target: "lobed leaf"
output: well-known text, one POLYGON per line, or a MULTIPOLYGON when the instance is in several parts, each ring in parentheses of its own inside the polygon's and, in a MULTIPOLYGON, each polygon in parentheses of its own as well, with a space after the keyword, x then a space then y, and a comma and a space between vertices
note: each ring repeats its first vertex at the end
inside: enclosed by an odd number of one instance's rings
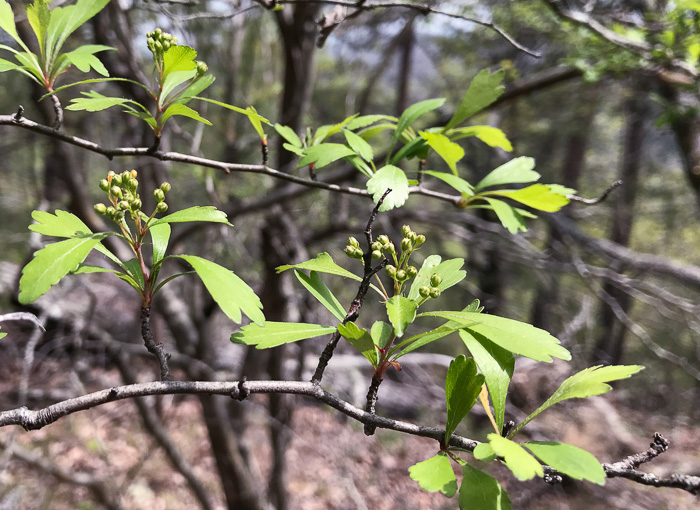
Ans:
POLYGON ((379 200, 388 189, 392 190, 385 198, 379 210, 386 211, 402 206, 407 200, 409 193, 409 185, 408 180, 404 172, 399 168, 391 165, 387 165, 376 171, 367 183, 367 192, 373 195, 374 204, 378 204, 379 200))
POLYGON ((429 285, 429 280, 433 274, 439 274, 443 280, 437 287, 443 292, 463 280, 466 276, 466 271, 461 269, 464 264, 464 259, 458 258, 441 261, 440 255, 431 255, 425 259, 414 280, 409 291, 408 298, 414 300, 421 300, 419 290, 421 286, 429 285))
POLYGON ((303 146, 302 142, 292 128, 276 123, 274 127, 278 134, 294 147, 298 148, 302 148, 303 146))
POLYGON ((315 168, 321 168, 342 158, 352 156, 356 154, 354 150, 344 144, 330 143, 323 143, 325 144, 315 145, 304 150, 305 156, 298 162, 297 169, 314 163, 315 168))
POLYGON ((443 105, 445 101, 444 97, 443 98, 429 99, 414 104, 405 109, 398 121, 393 136, 395 142, 402 136, 404 130, 408 127, 418 118, 426 113, 436 109, 443 105))
POLYGON ((110 0, 78 0, 76 4, 65 7, 60 7, 54 8, 51 12, 51 18, 46 35, 46 45, 47 59, 56 59, 57 56, 64 42, 75 30, 102 10, 110 0))
POLYGON ((465 180, 460 177, 459 176, 443 172, 426 170, 421 173, 423 173, 439 179, 443 181, 460 193, 463 193, 470 196, 474 194, 474 187, 465 180))
POLYGON ((319 254, 313 259, 303 262, 297 264, 280 266, 275 269, 278 274, 289 269, 302 269, 326 273, 353 279, 357 281, 362 281, 362 278, 336 264, 328 253, 324 252, 319 254))
POLYGON ((259 326, 266 321, 262 311, 262 304, 256 294, 247 284, 231 271, 215 263, 197 256, 187 255, 175 255, 190 263, 215 301, 226 315, 236 323, 240 323, 242 318, 241 313, 243 313, 259 326))
POLYGON ((536 476, 544 477, 544 471, 542 465, 529 453, 519 444, 512 441, 497 434, 492 433, 487 436, 491 447, 498 456, 503 458, 505 464, 520 481, 530 480, 536 476))
POLYGON ((578 480, 587 480, 600 485, 605 485, 606 475, 604 468, 596 458, 590 453, 582 449, 575 446, 563 443, 534 441, 525 443, 522 445, 533 453, 543 462, 559 472, 578 480))
POLYGON ((460 510, 512 510, 510 499, 507 494, 496 479, 483 472, 465 463, 462 466, 463 479, 460 486, 459 495, 459 506, 460 510))
POLYGON ((55 210, 54 214, 44 211, 34 210, 31 215, 37 223, 33 224, 28 227, 31 231, 47 236, 62 237, 73 237, 77 235, 92 234, 91 230, 85 224, 82 220, 72 213, 60 210, 55 210))
POLYGON ((193 48, 185 45, 174 45, 164 52, 163 57, 163 72, 162 79, 164 84, 170 74, 174 72, 187 71, 191 71, 196 69, 197 65, 196 61, 197 53, 193 48))
POLYGON ((471 82, 453 116, 445 127, 445 132, 459 125, 468 118, 490 105, 498 99, 505 89, 501 84, 505 74, 504 70, 499 70, 492 74, 486 69, 479 72, 471 82))
POLYGON ((569 203, 569 199, 565 196, 558 193, 552 192, 548 186, 541 184, 535 184, 519 190, 501 190, 488 192, 489 195, 503 196, 516 201, 533 208, 547 212, 556 212, 569 203))
POLYGON ((419 133, 422 138, 426 140, 429 145, 447 164, 455 177, 457 175, 456 163, 463 158, 465 154, 463 149, 458 145, 442 134, 432 133, 421 131, 419 133))
POLYGON ((484 197, 490 207, 496 214, 503 226, 512 234, 517 234, 519 231, 526 232, 527 228, 523 217, 516 208, 513 207, 502 200, 484 197))
POLYGON ((353 150, 358 154, 366 161, 372 161, 374 157, 372 148, 363 138, 356 134, 344 128, 343 133, 349 146, 353 150))
POLYGON ((184 116, 198 121, 210 126, 212 125, 212 123, 199 115, 199 113, 189 107, 179 103, 176 103, 169 106, 165 111, 162 116, 160 122, 162 126, 170 117, 175 116, 184 116))
POLYGON ((314 324, 279 322, 266 321, 264 325, 252 324, 243 327, 240 332, 234 333, 231 337, 231 341, 235 343, 247 345, 254 345, 258 349, 263 349, 270 348, 289 343, 333 333, 337 328, 330 326, 325 326, 314 324))
POLYGON ((308 276, 300 270, 294 271, 296 277, 313 296, 341 322, 345 319, 346 313, 341 304, 326 285, 316 271, 311 271, 308 276))
POLYGON ((102 51, 115 50, 113 47, 102 45, 84 45, 79 47, 75 50, 64 54, 65 58, 69 61, 82 72, 88 72, 92 68, 101 75, 107 77, 110 75, 102 63, 94 54, 102 51))
POLYGON ((417 302, 408 298, 401 296, 393 296, 386 301, 386 307, 389 320, 393 326, 396 337, 400 337, 403 336, 407 326, 413 322, 416 316, 417 302))
POLYGON ((495 127, 483 125, 476 126, 471 126, 452 130, 450 138, 453 140, 460 139, 465 137, 474 136, 491 147, 500 148, 509 152, 512 152, 513 148, 511 143, 508 139, 503 131, 495 127))
POLYGON ((67 110, 76 111, 87 111, 92 112, 101 111, 116 106, 128 105, 129 103, 138 104, 134 101, 125 98, 109 97, 103 95, 95 91, 88 92, 82 92, 83 97, 73 98, 70 105, 66 107, 67 110))
POLYGON ((226 213, 217 209, 212 206, 195 206, 189 208, 180 210, 164 217, 153 221, 148 225, 151 227, 165 223, 170 223, 191 222, 195 221, 221 223, 231 226, 234 226, 228 222, 226 213))
MULTIPOLYGON (((167 98, 174 89, 183 83, 196 77, 197 73, 196 69, 192 70, 176 71, 170 73, 162 82, 162 90, 160 95, 159 106, 165 104, 167 98)), ((176 104, 183 104, 185 103, 179 102, 176 104)))
POLYGON ((520 183, 528 183, 536 181, 542 176, 533 170, 536 161, 530 157, 519 157, 511 160, 495 169, 485 176, 476 186, 476 190, 480 190, 484 188, 498 185, 520 183))
POLYGON ((409 467, 409 474, 411 479, 418 482, 421 488, 429 492, 442 492, 446 497, 453 497, 457 490, 457 480, 451 465, 450 460, 445 452, 439 452, 438 454, 426 460, 409 467))
POLYGON ((467 359, 464 355, 460 355, 451 362, 448 368, 445 385, 445 391, 447 407, 447 420, 445 434, 445 442, 448 443, 457 426, 473 407, 484 383, 484 376, 477 373, 476 363, 473 358, 467 359))

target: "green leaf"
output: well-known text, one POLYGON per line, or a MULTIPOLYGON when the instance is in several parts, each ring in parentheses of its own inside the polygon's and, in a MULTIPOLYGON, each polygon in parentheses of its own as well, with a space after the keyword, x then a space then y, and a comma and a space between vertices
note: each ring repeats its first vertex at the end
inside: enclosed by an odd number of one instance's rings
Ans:
POLYGON ((171 116, 184 116, 198 121, 210 126, 212 125, 210 121, 200 116, 198 112, 189 107, 178 103, 176 103, 171 105, 166 109, 161 118, 160 123, 162 126, 171 116))
POLYGON ((284 138, 288 143, 295 147, 299 148, 303 147, 303 145, 297 134, 296 134, 292 128, 276 123, 274 127, 278 134, 284 138))
POLYGON ((501 200, 484 197, 490 207, 496 214, 503 226, 512 234, 516 235, 519 231, 526 232, 527 228, 524 219, 517 209, 501 200))
POLYGON ((125 98, 107 97, 95 91, 91 91, 89 92, 81 92, 84 97, 73 98, 70 105, 66 107, 67 110, 76 111, 87 111, 92 112, 104 110, 114 106, 119 106, 131 104, 139 104, 134 101, 125 98))
POLYGON ((552 356, 566 360, 572 359, 570 353, 560 345, 558 340, 547 332, 525 323, 501 317, 481 313, 449 311, 422 312, 419 316, 435 316, 463 323, 465 333, 478 333, 503 348, 514 353, 539 361, 552 362, 552 356))
POLYGON ((566 187, 562 185, 556 184, 546 184, 552 193, 556 193, 564 196, 576 194, 576 189, 566 187))
POLYGON ((490 462, 497 459, 497 457, 493 449, 489 443, 479 443, 473 451, 474 457, 478 460, 485 462, 490 462))
POLYGON ((196 79, 189 85, 180 92, 180 97, 172 103, 185 104, 205 90, 215 81, 215 77, 209 73, 196 79))
POLYGON ((404 130, 408 127, 418 118, 426 113, 436 109, 443 105, 446 100, 443 98, 435 98, 437 99, 432 99, 421 101, 410 106, 403 112, 397 124, 393 137, 394 141, 397 141, 401 136, 404 130))
POLYGON ((330 143, 326 143, 306 148, 304 157, 299 162, 297 166, 299 168, 315 163, 315 168, 321 168, 329 164, 345 157, 352 156, 356 154, 354 150, 344 144, 330 143))
POLYGON ((402 296, 393 296, 386 301, 387 315, 394 329, 396 337, 402 337, 407 326, 412 323, 415 318, 417 305, 416 301, 410 299, 402 296))
POLYGON ((51 17, 51 12, 48 6, 48 2, 44 0, 35 0, 33 4, 27 7, 27 19, 35 34, 43 57, 45 54, 45 38, 49 25, 51 17))
POLYGON ((505 89, 501 84, 503 80, 505 73, 502 69, 492 74, 486 68, 477 74, 470 84, 458 107, 453 116, 446 126, 445 131, 449 130, 457 126, 470 117, 493 103, 503 93, 505 89))
POLYGON ((366 161, 372 161, 374 157, 372 147, 362 138, 358 135, 346 129, 343 132, 343 133, 349 146, 366 161))
POLYGON ((394 117, 386 115, 367 115, 363 116, 357 116, 351 120, 345 125, 346 129, 353 130, 364 128, 368 126, 381 120, 387 120, 397 122, 398 119, 394 117))
POLYGON ((418 157, 419 159, 423 159, 427 158, 430 148, 425 139, 421 137, 415 138, 405 145, 390 158, 390 164, 395 165, 399 163, 404 158, 408 160, 418 157))
POLYGON ((349 123, 355 118, 356 118, 358 114, 354 114, 346 118, 342 121, 336 124, 330 125, 324 125, 319 127, 316 131, 312 139, 311 145, 318 145, 331 136, 338 133, 349 123))
MULTIPOLYGON (((392 326, 382 321, 376 321, 372 326, 370 332, 370 333, 374 346, 379 349, 384 349, 388 343, 394 330, 392 326)), ((376 352, 377 356, 379 356, 380 352, 376 352)))
MULTIPOLYGON (((183 83, 196 77, 197 73, 196 69, 192 70, 182 71, 176 71, 169 74, 163 81, 159 104, 161 106, 166 103, 166 99, 174 89, 183 83)), ((178 102, 175 104, 183 104, 182 102, 178 102)))
POLYGON ((92 234, 91 230, 87 226, 83 221, 73 214, 62 210, 55 210, 54 214, 48 212, 35 210, 30 216, 38 223, 28 226, 29 230, 46 236, 63 237, 73 237, 77 235, 92 234))
POLYGON ((194 96, 190 99, 195 99, 211 103, 216 105, 236 112, 247 116, 252 123, 256 122, 264 124, 271 125, 268 119, 258 114, 255 110, 250 108, 244 109, 225 103, 218 101, 198 96, 194 96))
POLYGON ((498 346, 483 336, 475 332, 467 333, 460 331, 459 333, 467 348, 473 357, 480 371, 484 376, 494 409, 494 416, 499 430, 503 430, 507 392, 514 370, 514 358, 511 352, 498 346))
POLYGON ((139 261, 135 258, 133 258, 123 263, 124 266, 127 270, 129 275, 137 284, 139 290, 143 290, 145 288, 144 277, 139 261))
POLYGON ((353 279, 357 281, 362 281, 362 278, 336 264, 328 253, 324 252, 319 254, 313 259, 303 262, 297 264, 280 266, 276 268, 278 274, 286 270, 293 269, 300 269, 326 273, 353 279))
POLYGON ((456 163, 462 159, 465 154, 463 149, 458 145, 442 134, 438 134, 421 131, 419 133, 422 138, 425 139, 430 146, 447 164, 455 177, 457 174, 456 163))
POLYGON ((443 263, 439 255, 432 255, 425 259, 412 285, 407 298, 414 300, 421 300, 419 290, 421 286, 428 285, 430 279, 433 274, 439 274, 443 280, 437 287, 443 292, 463 280, 466 276, 466 271, 461 269, 464 264, 464 259, 458 258, 445 260, 443 263))
POLYGON ((532 157, 518 157, 496 168, 483 178, 476 186, 476 190, 480 190, 487 187, 506 184, 521 183, 528 183, 536 181, 541 177, 540 174, 534 171, 535 161, 532 157))
POLYGON ((504 132, 501 130, 491 126, 480 125, 461 128, 452 130, 449 137, 453 140, 460 139, 465 137, 474 136, 476 137, 488 145, 495 148, 500 148, 509 152, 512 152, 513 148, 511 143, 507 138, 504 132))
POLYGON ((114 50, 116 49, 109 46, 99 45, 84 45, 64 55, 76 68, 83 72, 88 72, 91 68, 103 76, 108 77, 109 73, 102 63, 94 54, 98 52, 110 50, 114 50))
POLYGON ((439 452, 438 454, 426 460, 409 467, 409 473, 412 480, 417 481, 422 489, 431 492, 442 492, 446 497, 453 497, 457 490, 457 481, 448 456, 443 452, 439 452))
POLYGON ((25 44, 20 38, 16 30, 13 10, 9 3, 4 0, 0 0, 0 28, 13 38, 27 53, 29 50, 25 44))
POLYGON ((621 366, 594 366, 583 370, 565 380, 549 399, 530 415, 510 433, 509 437, 512 437, 534 418, 553 405, 567 399, 576 398, 585 398, 606 393, 612 389, 608 382, 627 378, 644 369, 642 365, 621 366))
POLYGON ((387 189, 391 188, 391 191, 384 200, 379 210, 386 211, 402 206, 407 200, 409 193, 409 185, 408 180, 404 172, 400 168, 390 165, 386 165, 377 171, 367 182, 367 192, 373 195, 374 202, 376 205, 387 189))
POLYGON ((19 303, 26 304, 32 302, 44 294, 55 284, 70 272, 76 269, 79 264, 84 260, 92 249, 104 238, 107 234, 96 234, 96 235, 74 238, 50 244, 36 252, 33 259, 23 268, 20 283, 19 303))
POLYGON ((195 60, 197 56, 197 52, 191 47, 183 45, 176 45, 170 47, 163 55, 163 74, 162 79, 164 84, 169 74, 175 72, 196 70, 197 64, 195 60))
POLYGON ((432 342, 440 339, 448 335, 461 328, 461 324, 449 322, 442 326, 429 331, 418 334, 408 338, 399 343, 392 349, 391 354, 395 360, 407 354, 432 342), (399 352, 405 345, 406 347, 400 352, 399 352), (393 355, 398 352, 399 354, 393 355))
POLYGON ((52 60, 56 59, 64 42, 75 30, 102 10, 110 0, 78 0, 76 4, 61 8, 54 8, 51 13, 51 18, 46 35, 46 39, 47 59, 52 60))
POLYGON ((180 210, 171 214, 151 222, 149 227, 165 223, 173 223, 199 221, 206 222, 223 223, 227 225, 234 226, 227 221, 227 216, 225 212, 218 210, 212 206, 195 206, 189 208, 180 210))
POLYGON ((4 59, 0 59, 0 72, 13 71, 18 71, 26 73, 20 65, 14 63, 4 59))
POLYGON ((326 285, 316 271, 311 271, 309 276, 298 270, 293 271, 297 278, 312 295, 328 310, 339 320, 342 321, 345 319, 346 313, 341 304, 326 285))
POLYGON ((541 184, 535 184, 519 190, 503 190, 488 192, 489 195, 493 195, 504 196, 511 199, 533 208, 547 212, 556 212, 569 203, 569 199, 565 196, 558 193, 553 193, 548 186, 541 184))
POLYGON ((153 245, 153 268, 157 267, 163 260, 167 249, 171 232, 171 229, 168 223, 150 224, 148 230, 151 236, 153 245))
POLYGON ((235 343, 247 345, 254 345, 258 349, 266 349, 289 343, 333 333, 336 329, 335 327, 312 324, 298 323, 276 322, 266 321, 264 326, 252 324, 243 327, 240 332, 234 333, 231 337, 231 341, 235 343))
POLYGON ((377 356, 377 352, 374 341, 366 329, 359 329, 354 322, 348 322, 345 324, 339 324, 337 329, 339 333, 369 361, 376 368, 378 363, 377 356))
POLYGON ((536 476, 544 477, 544 471, 542 465, 529 453, 519 444, 512 441, 499 435, 491 433, 487 436, 491 447, 498 456, 503 458, 506 465, 520 481, 530 480, 536 476))
POLYGON ((485 473, 465 463, 462 467, 463 480, 460 486, 459 495, 459 506, 460 510, 510 510, 512 509, 510 500, 506 492, 500 485, 498 481, 485 473))
POLYGON ((456 175, 443 172, 426 170, 421 173, 423 173, 434 177, 443 181, 460 193, 464 193, 470 196, 474 194, 474 187, 465 180, 456 175))
POLYGON ((192 266, 213 298, 225 314, 236 323, 241 323, 241 311, 258 325, 264 324, 265 320, 262 310, 262 304, 256 294, 247 284, 231 271, 213 262, 196 256, 186 255, 175 255, 185 260, 192 266))
POLYGON ((545 442, 535 441, 522 444, 528 449, 537 456, 540 460, 559 472, 578 480, 587 480, 600 485, 605 485, 606 478, 606 474, 604 469, 600 463, 591 453, 572 445, 555 442, 545 442))
POLYGON ((256 132, 262 140, 266 142, 265 133, 262 126, 262 121, 263 117, 258 114, 256 109, 252 106, 248 106, 246 109, 248 119, 251 124, 256 132))
POLYGON ((447 419, 445 435, 445 442, 449 441, 457 426, 468 413, 476 402, 484 382, 484 376, 477 373, 476 363, 473 358, 467 359, 464 355, 460 355, 451 362, 447 372, 445 387, 447 410, 447 419))
POLYGON ((5 337, 6 335, 7 337, 7 333, 5 332, 0 332, 0 339, 5 337))

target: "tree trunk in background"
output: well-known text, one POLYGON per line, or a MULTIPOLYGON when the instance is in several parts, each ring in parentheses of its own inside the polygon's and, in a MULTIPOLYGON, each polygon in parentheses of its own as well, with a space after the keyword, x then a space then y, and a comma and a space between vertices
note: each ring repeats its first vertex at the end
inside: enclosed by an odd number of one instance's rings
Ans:
MULTIPOLYGON (((629 246, 633 223, 633 215, 644 144, 644 123, 649 114, 650 104, 648 97, 650 84, 648 80, 639 79, 631 88, 630 95, 625 103, 625 131, 623 141, 623 153, 619 177, 624 183, 616 194, 610 236, 610 240, 623 246, 629 246)), ((608 296, 611 303, 602 302, 598 323, 600 327, 600 335, 596 343, 593 354, 594 363, 617 364, 622 360, 624 340, 627 330, 624 324, 618 320, 611 304, 618 306, 622 313, 627 314, 632 304, 630 295, 607 282, 601 291, 608 296)), ((623 267, 613 268, 620 273, 624 271, 623 267)))
POLYGON ((395 112, 396 117, 400 117, 409 104, 409 87, 411 75, 413 54, 413 50, 415 43, 415 37, 413 25, 414 17, 406 25, 407 29, 402 31, 400 44, 401 48, 400 57, 400 64, 395 112))
MULTIPOLYGON (((577 189, 579 185, 579 179, 585 165, 585 158, 588 147, 592 125, 596 114, 601 94, 598 88, 594 86, 581 91, 581 99, 575 111, 575 117, 569 124, 574 130, 567 137, 565 143, 565 150, 561 172, 561 184, 569 188, 577 189)), ((553 320, 558 314, 556 308, 559 302, 560 292, 559 279, 546 272, 543 280, 539 281, 531 315, 531 322, 534 326, 551 332, 555 325, 553 320)), ((555 227, 550 225, 547 243, 547 252, 555 256, 556 252, 556 246, 563 242, 562 234, 555 227)), ((568 209, 564 209, 563 214, 567 214, 568 209)))

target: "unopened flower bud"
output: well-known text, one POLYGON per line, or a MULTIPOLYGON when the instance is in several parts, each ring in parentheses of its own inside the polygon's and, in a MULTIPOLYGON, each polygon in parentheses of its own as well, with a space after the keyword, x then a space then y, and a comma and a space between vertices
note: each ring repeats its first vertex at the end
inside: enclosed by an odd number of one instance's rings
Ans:
POLYGON ((382 252, 379 250, 373 250, 371 255, 373 259, 378 259, 382 258, 382 252))
POLYGON ((419 246, 425 243, 426 239, 425 235, 420 234, 422 235, 417 235, 415 240, 416 246, 419 246))
POLYGON ((401 282, 407 280, 408 278, 406 271, 402 269, 400 269, 396 271, 396 279, 401 282))
POLYGON ((417 238, 417 234, 415 233, 416 232, 410 231, 407 237, 412 243, 416 243, 415 242, 417 238))
POLYGON ((128 201, 123 200, 118 203, 118 208, 121 210, 126 210, 130 209, 130 205, 128 201))
POLYGON ((371 250, 374 251, 381 251, 383 247, 382 243, 375 241, 375 242, 371 244, 371 250))
POLYGON ((424 298, 428 298, 430 295, 430 287, 426 286, 421 286, 419 290, 419 295, 424 298))
POLYGON ((122 198, 122 191, 120 187, 118 186, 112 186, 110 190, 110 193, 114 196, 118 198, 122 198))
POLYGON ((159 202, 156 207, 156 211, 159 213, 163 213, 163 212, 167 211, 168 207, 167 203, 163 202, 159 202))
POLYGON ((112 177, 111 182, 112 185, 121 186, 122 184, 122 176, 121 174, 117 174, 112 177))
POLYGON ((363 257, 363 254, 362 249, 355 247, 352 249, 354 250, 353 254, 353 258, 360 259, 364 258, 363 257))
POLYGON ((414 278, 417 274, 418 272, 417 268, 413 266, 409 266, 406 270, 406 274, 408 275, 408 278, 414 278))
POLYGON ((110 184, 108 180, 106 179, 102 179, 99 184, 100 189, 103 191, 107 192, 109 189, 110 188, 110 184))
POLYGON ((440 289, 435 287, 434 287, 430 289, 430 293, 429 294, 431 298, 435 299, 439 297, 441 293, 440 289))
POLYGON ((395 255, 396 251, 393 243, 389 242, 388 244, 384 246, 384 250, 393 255, 394 253, 395 255))
POLYGON ((142 201, 140 199, 136 198, 130 202, 130 207, 132 211, 136 211, 140 209, 142 205, 142 201))
POLYGON ((352 245, 347 245, 344 250, 344 251, 348 257, 349 256, 350 258, 354 258, 353 256, 355 248, 356 247, 350 246, 352 245))
POLYGON ((176 36, 172 36, 171 41, 170 40, 171 44, 172 45, 176 45, 178 41, 178 38, 176 36))
POLYGON ((155 191, 154 189, 153 195, 157 202, 161 202, 165 199, 165 195, 163 191, 160 189, 156 189, 155 191))
POLYGON ((433 274, 430 279, 430 284, 432 287, 436 287, 439 286, 442 281, 442 278, 437 274, 433 274))
POLYGON ((377 242, 380 242, 381 244, 386 246, 387 245, 390 243, 390 240, 387 235, 381 235, 377 237, 377 242))
POLYGON ((391 265, 387 265, 385 268, 385 272, 389 277, 393 278, 397 277, 396 276, 397 271, 395 266, 391 265))
POLYGON ((161 42, 160 41, 156 41, 154 45, 157 51, 159 52, 163 50, 163 46, 161 42))
POLYGON ((109 171, 107 175, 107 178, 110 179, 114 178, 115 174, 115 172, 113 171, 109 171))
POLYGON ((154 32, 154 35, 160 35, 162 33, 162 29, 158 28, 156 28, 154 32))
POLYGON ((114 216, 114 220, 117 221, 119 221, 123 219, 125 215, 124 211, 117 211, 114 216))
POLYGON ((129 183, 130 187, 134 190, 136 190, 138 186, 138 182, 137 179, 133 178, 132 177, 129 181, 129 183))
POLYGON ((411 250, 412 246, 410 239, 404 238, 401 242, 401 248, 403 252, 407 252, 411 250))
POLYGON ((165 182, 161 184, 160 189, 166 194, 171 190, 171 186, 170 183, 166 182, 165 182))
POLYGON ((109 217, 113 219, 116 213, 116 209, 112 206, 110 206, 106 208, 106 212, 105 214, 109 217))
POLYGON ((208 67, 206 63, 202 61, 197 61, 197 65, 196 69, 197 75, 201 75, 205 74, 208 70, 208 67))
POLYGON ((411 229, 409 225, 403 225, 402 230, 401 228, 402 236, 406 239, 411 231, 411 229))
POLYGON ((355 237, 349 237, 348 240, 348 244, 353 247, 358 248, 360 247, 359 242, 355 237))
POLYGON ((94 207, 95 212, 102 215, 106 214, 107 208, 104 203, 97 203, 99 204, 95 204, 94 207))

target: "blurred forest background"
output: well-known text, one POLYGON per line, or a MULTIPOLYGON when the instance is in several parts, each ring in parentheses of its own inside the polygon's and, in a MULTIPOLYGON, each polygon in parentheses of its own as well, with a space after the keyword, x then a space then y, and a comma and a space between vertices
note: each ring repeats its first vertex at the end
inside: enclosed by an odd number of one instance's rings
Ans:
MULTIPOLYGON (((656 430, 671 440, 671 449, 648 468, 658 474, 700 474, 700 227, 700 102, 694 62, 668 45, 659 52, 652 36, 674 26, 673 3, 660 0, 547 2, 542 0, 425 2, 436 9, 494 21, 521 44, 543 55, 539 59, 519 50, 492 29, 461 19, 399 7, 368 10, 346 19, 319 41, 320 27, 344 8, 307 1, 291 1, 275 12, 252 0, 114 0, 74 36, 71 44, 107 44, 118 49, 100 56, 112 75, 148 81, 151 64, 144 33, 159 26, 195 49, 218 79, 205 95, 242 107, 253 105, 263 116, 303 133, 306 127, 338 122, 357 112, 397 115, 418 100, 444 96, 448 101, 425 125, 448 119, 479 69, 506 69, 506 92, 496 104, 471 122, 500 127, 515 145, 513 155, 467 139, 461 173, 473 182, 514 156, 533 156, 544 181, 565 184, 584 197, 598 197, 618 178, 624 183, 597 205, 573 203, 561 212, 528 221, 528 232, 513 236, 488 212, 463 211, 416 194, 403 208, 378 216, 375 232, 396 234, 404 223, 427 235, 430 252, 467 259, 468 278, 444 296, 460 308, 477 297, 492 312, 549 330, 573 353, 573 361, 544 367, 518 361, 509 416, 522 419, 575 370, 601 363, 643 364, 647 369, 606 396, 560 406, 528 432, 537 439, 560 439, 588 449, 605 463, 645 449, 656 430), (616 37, 633 42, 626 51, 616 37)), ((26 405, 32 408, 113 385, 156 379, 159 375, 139 336, 139 303, 125 284, 99 274, 69 278, 33 305, 22 308, 16 300, 19 272, 41 241, 27 230, 32 210, 69 209, 96 231, 107 228, 93 210, 105 173, 135 168, 144 187, 172 182, 171 208, 211 204, 227 212, 235 228, 216 226, 173 229, 175 251, 205 256, 234 270, 261 295, 267 319, 330 323, 325 311, 304 297, 296 280, 276 275, 273 268, 327 251, 346 268, 355 263, 342 254, 348 235, 360 236, 373 205, 365 198, 316 190, 254 174, 232 173, 145 158, 108 159, 29 131, 0 127, 0 311, 32 311, 47 326, 46 334, 24 324, 4 322, 0 376, 2 409, 26 405)), ((299 397, 272 395, 241 402, 208 396, 151 398, 118 402, 72 416, 36 432, 0 430, 0 508, 297 509, 454 508, 457 502, 424 492, 408 478, 407 467, 435 453, 435 442, 381 430, 367 439, 359 426, 299 397)), ((155 334, 173 354, 175 379, 308 379, 325 340, 311 340, 266 352, 229 343, 233 328, 195 278, 175 280, 156 300, 155 334)), ((516 508, 689 508, 698 500, 680 490, 647 488, 618 478, 603 488, 576 482, 553 487, 538 481, 520 484, 507 475, 501 478, 516 508)), ((404 370, 381 388, 377 413, 434 426, 443 423, 443 384, 448 356, 461 352, 455 342, 436 342, 432 352, 405 357, 404 370)), ((260 163, 259 140, 244 117, 210 106, 202 112, 215 126, 172 120, 162 139, 162 148, 237 163, 260 163)), ((152 145, 152 134, 143 123, 114 109, 99 113, 67 112, 63 131, 111 147, 152 145)), ((356 353, 339 350, 331 362, 324 386, 362 407, 371 372, 356 353)), ((0 73, 0 113, 13 114, 21 104, 27 118, 52 126, 54 111, 26 79, 0 73)), ((307 176, 270 129, 270 167, 307 176)), ((340 164, 318 173, 321 180, 352 186, 359 173, 340 164)), ((471 422, 457 432, 483 440, 488 420, 475 408, 471 422)), ((144 92, 127 83, 95 84, 94 89, 137 99, 144 92)), ((346 306, 357 290, 326 279, 346 306)), ((79 94, 78 86, 60 94, 64 105, 79 94)), ((24 18, 22 2, 11 0, 19 20, 24 18)), ((373 318, 367 305, 362 320, 373 318)))

